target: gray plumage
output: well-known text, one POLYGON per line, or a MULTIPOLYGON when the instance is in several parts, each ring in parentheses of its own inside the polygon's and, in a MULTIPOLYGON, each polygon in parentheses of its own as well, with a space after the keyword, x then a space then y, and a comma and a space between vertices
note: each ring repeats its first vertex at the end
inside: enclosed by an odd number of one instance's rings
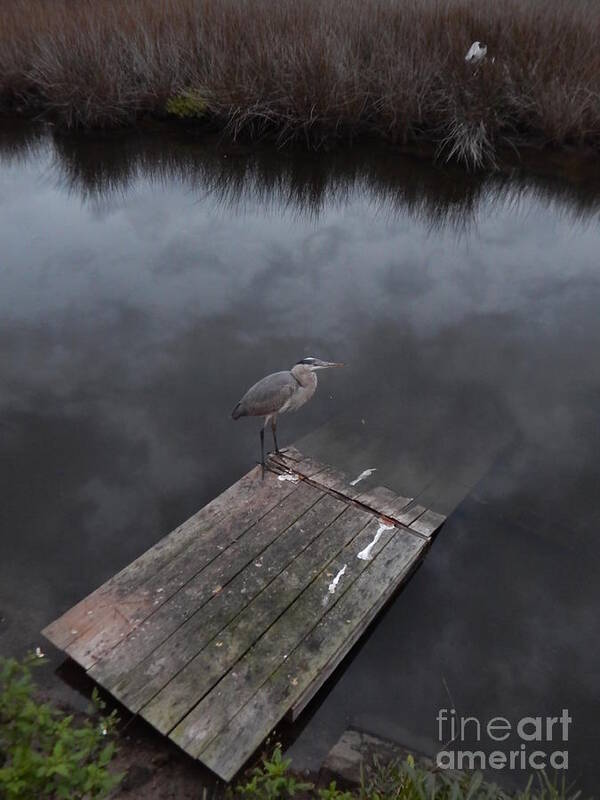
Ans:
POLYGON ((264 429, 270 421, 276 452, 279 452, 276 435, 277 414, 296 410, 306 403, 313 395, 317 387, 317 370, 326 368, 344 366, 335 362, 326 362, 316 358, 308 357, 296 363, 291 370, 274 373, 265 377, 253 385, 245 394, 232 412, 233 420, 245 416, 257 416, 266 418, 259 434, 261 438, 261 462, 264 467, 264 429))
POLYGON ((237 419, 242 416, 266 416, 280 410, 296 391, 298 384, 291 371, 282 371, 267 376, 256 383, 249 389, 235 408, 232 414, 233 419, 237 419))

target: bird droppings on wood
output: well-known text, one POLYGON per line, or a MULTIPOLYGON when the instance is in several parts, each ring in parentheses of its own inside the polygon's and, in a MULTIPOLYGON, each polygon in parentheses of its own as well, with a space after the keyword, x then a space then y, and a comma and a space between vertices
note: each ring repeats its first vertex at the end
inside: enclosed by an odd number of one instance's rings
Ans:
POLYGON ((336 593, 335 592, 338 584, 342 577, 345 573, 347 569, 347 564, 344 565, 338 572, 335 577, 328 586, 328 590, 330 594, 336 593))
POLYGON ((371 553, 373 549, 378 542, 382 535, 385 530, 389 530, 394 528, 394 526, 381 523, 378 528, 372 541, 362 550, 357 554, 357 558, 363 560, 369 560, 372 558, 371 553))
POLYGON ((381 487, 366 492, 353 490, 344 474, 292 449, 269 458, 265 474, 257 467, 179 528, 51 625, 43 633, 89 671, 91 677, 127 707, 225 780, 230 780, 285 715, 294 720, 357 641, 393 593, 405 581, 424 554, 443 517, 381 487), (278 480, 280 475, 292 472, 299 476, 296 482, 278 480))
POLYGON ((349 485, 354 486, 358 484, 358 483, 366 478, 371 476, 375 471, 376 473, 376 468, 369 468, 362 471, 358 476, 358 477, 351 481, 349 485))
POLYGON ((288 481, 291 482, 297 482, 300 480, 298 476, 293 474, 289 474, 285 473, 278 476, 278 480, 282 482, 288 481))

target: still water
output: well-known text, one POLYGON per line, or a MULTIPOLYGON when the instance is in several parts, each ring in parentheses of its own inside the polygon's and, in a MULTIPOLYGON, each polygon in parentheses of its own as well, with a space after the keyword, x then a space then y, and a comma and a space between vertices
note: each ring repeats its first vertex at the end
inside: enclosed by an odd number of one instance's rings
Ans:
POLYGON ((323 374, 316 397, 300 414, 280 419, 280 439, 355 474, 376 466, 377 481, 451 515, 422 568, 289 737, 296 767, 314 768, 343 731, 352 725, 433 754, 439 747, 436 717, 442 707, 480 718, 558 715, 566 707, 573 719, 567 745, 541 745, 547 751, 569 747, 570 776, 592 793, 600 777, 599 742, 600 370, 600 177, 583 173, 572 180, 523 174, 474 176, 404 158, 391 151, 290 155, 161 135, 68 139, 40 130, 4 130, 0 138, 0 526, 0 653, 17 654, 42 643, 39 630, 248 470, 259 455, 258 425, 252 421, 231 422, 229 412, 251 382, 308 354, 348 362, 346 370, 323 374))

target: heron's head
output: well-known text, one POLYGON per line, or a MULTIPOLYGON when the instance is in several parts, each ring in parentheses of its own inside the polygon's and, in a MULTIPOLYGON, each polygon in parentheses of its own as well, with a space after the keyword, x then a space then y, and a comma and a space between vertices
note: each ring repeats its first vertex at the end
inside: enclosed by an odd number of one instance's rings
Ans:
POLYGON ((330 362, 324 361, 320 359, 312 357, 307 357, 297 362, 296 366, 302 365, 312 371, 328 368, 335 367, 341 367, 345 365, 337 362, 330 362))

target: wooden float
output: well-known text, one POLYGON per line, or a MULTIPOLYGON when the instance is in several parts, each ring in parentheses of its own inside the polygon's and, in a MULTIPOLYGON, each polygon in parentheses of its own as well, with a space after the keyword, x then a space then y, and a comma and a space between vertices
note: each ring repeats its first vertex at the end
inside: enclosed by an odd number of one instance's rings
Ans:
POLYGON ((292 449, 270 458, 263 478, 258 466, 43 631, 45 636, 84 668, 97 683, 224 780, 230 781, 283 717, 294 721, 422 557, 445 517, 384 487, 366 489, 363 482, 352 485, 345 475, 292 449))

